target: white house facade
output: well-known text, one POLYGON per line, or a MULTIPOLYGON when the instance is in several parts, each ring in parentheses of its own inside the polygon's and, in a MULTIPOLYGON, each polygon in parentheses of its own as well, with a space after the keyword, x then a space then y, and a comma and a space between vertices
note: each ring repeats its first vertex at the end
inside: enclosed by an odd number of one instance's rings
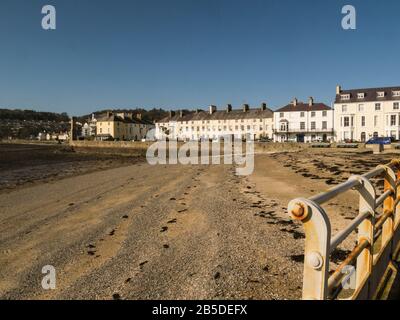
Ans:
POLYGON ((343 90, 339 85, 336 90, 335 111, 335 128, 337 141, 355 141, 364 142, 373 137, 392 137, 396 140, 400 140, 400 87, 392 87, 361 89, 343 90))
POLYGON ((315 103, 312 97, 310 98, 308 103, 299 102, 296 98, 292 103, 275 111, 274 114, 274 142, 299 142, 303 143, 316 142, 328 142, 334 140, 333 115, 333 109, 322 103, 315 103))
POLYGON ((233 110, 231 105, 227 105, 226 110, 217 110, 216 106, 210 106, 208 112, 201 110, 188 113, 171 111, 169 116, 161 120, 156 123, 155 138, 158 139, 167 138, 173 140, 187 141, 192 140, 198 141, 203 140, 219 140, 228 136, 232 137, 232 139, 240 139, 244 140, 249 138, 257 140, 264 138, 272 139, 273 131, 273 112, 263 103, 260 108, 252 109, 246 103, 240 110, 233 110))

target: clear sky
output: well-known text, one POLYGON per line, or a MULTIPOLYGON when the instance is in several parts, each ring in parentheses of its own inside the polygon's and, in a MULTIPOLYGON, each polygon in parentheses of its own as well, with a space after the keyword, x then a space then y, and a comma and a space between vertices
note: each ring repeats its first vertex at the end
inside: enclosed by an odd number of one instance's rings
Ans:
POLYGON ((67 112, 71 115, 79 115, 106 108, 162 107, 167 109, 204 108, 211 104, 223 106, 230 102, 236 108, 245 102, 257 107, 264 100, 272 109, 286 104, 294 97, 304 100, 313 95, 316 100, 330 104, 334 98, 336 84, 348 88, 400 85, 400 1, 392 0, 157 0, 0 0, 0 108, 31 108, 44 111, 67 112), (41 29, 41 7, 47 4, 55 5, 57 12, 57 28, 54 32, 41 29), (341 28, 341 9, 346 4, 353 4, 357 10, 357 31, 346 31, 341 28))

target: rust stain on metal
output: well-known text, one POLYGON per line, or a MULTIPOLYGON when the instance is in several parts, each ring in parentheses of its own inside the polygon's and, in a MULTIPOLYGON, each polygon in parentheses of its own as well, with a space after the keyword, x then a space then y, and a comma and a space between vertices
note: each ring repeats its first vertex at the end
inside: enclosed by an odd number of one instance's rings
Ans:
POLYGON ((302 220, 306 218, 307 214, 306 212, 307 210, 303 203, 296 203, 291 211, 292 216, 296 219, 298 220, 302 220))

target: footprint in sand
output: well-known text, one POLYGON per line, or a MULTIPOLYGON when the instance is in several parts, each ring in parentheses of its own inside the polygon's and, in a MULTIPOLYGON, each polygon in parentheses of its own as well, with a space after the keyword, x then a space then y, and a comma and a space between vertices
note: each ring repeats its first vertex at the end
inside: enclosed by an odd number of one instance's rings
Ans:
POLYGON ((167 222, 168 224, 172 224, 177 222, 177 219, 175 218, 167 222))
POLYGON ((88 253, 87 254, 91 256, 95 255, 96 251, 94 250, 90 250, 86 252, 88 253))
POLYGON ((163 226, 160 231, 160 232, 164 232, 168 230, 168 227, 164 226, 163 226))
POLYGON ((121 297, 118 293, 114 293, 112 297, 113 297, 114 300, 121 300, 121 297))
POLYGON ((141 269, 145 266, 144 265, 148 263, 148 261, 144 261, 140 263, 139 264, 140 269, 141 269))

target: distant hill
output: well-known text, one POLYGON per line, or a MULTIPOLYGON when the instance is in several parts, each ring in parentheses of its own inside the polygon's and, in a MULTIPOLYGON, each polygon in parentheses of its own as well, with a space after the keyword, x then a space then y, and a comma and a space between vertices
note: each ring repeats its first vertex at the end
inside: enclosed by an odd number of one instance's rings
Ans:
MULTIPOLYGON (((14 109, 16 110, 6 109, 0 109, 0 138, 6 138, 10 137, 28 139, 37 136, 39 132, 61 132, 69 130, 70 123, 70 118, 67 113, 39 112, 41 111, 14 109)), ((130 109, 109 109, 93 112, 97 116, 108 111, 119 112, 133 113, 133 115, 141 114, 143 120, 154 122, 159 120, 168 116, 169 112, 163 109, 154 108, 150 110, 146 110, 142 108, 130 109)), ((91 116, 91 114, 77 117, 78 122, 85 123, 91 116)))
POLYGON ((40 112, 31 110, 20 110, 0 109, 0 138, 6 138, 13 137, 11 138, 29 139, 37 136, 39 132, 63 132, 69 130, 69 123, 70 119, 68 115, 65 113, 40 112))
POLYGON ((47 121, 64 122, 68 122, 70 119, 67 113, 63 113, 43 112, 31 110, 21 110, 17 109, 13 110, 9 109, 0 109, 0 120, 17 120, 24 121, 22 120, 29 121, 47 121))

